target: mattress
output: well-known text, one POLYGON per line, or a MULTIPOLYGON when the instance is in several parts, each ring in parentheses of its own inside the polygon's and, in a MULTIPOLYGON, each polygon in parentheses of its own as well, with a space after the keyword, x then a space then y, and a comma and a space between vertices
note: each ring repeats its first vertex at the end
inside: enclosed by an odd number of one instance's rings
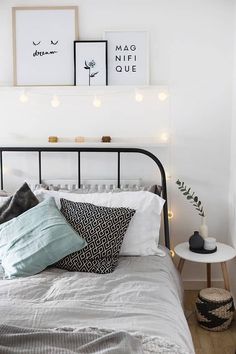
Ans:
POLYGON ((182 308, 182 289, 179 275, 170 257, 147 256, 143 257, 120 257, 118 266, 114 272, 106 275, 64 271, 60 269, 50 268, 37 275, 26 278, 8 280, 4 280, 0 271, 0 322, 10 325, 33 328, 54 328, 63 327, 82 328, 91 327, 116 330, 124 330, 130 333, 139 333, 150 336, 157 336, 175 343, 188 353, 194 353, 191 335, 182 308))

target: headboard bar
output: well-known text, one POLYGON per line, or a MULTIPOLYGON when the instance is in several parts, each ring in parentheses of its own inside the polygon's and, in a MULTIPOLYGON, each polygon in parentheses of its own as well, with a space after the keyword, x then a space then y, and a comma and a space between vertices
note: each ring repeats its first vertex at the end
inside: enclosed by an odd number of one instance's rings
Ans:
POLYGON ((117 163, 118 161, 117 174, 118 172, 117 181, 117 188, 120 188, 121 183, 119 182, 121 181, 120 174, 120 152, 118 152, 118 159, 117 163))
POLYGON ((42 165, 41 160, 42 162, 41 157, 41 151, 38 152, 38 156, 39 170, 39 184, 43 183, 42 182, 42 165))
POLYGON ((81 158, 80 151, 78 151, 78 188, 81 188, 81 158))
POLYGON ((0 169, 1 183, 1 188, 3 191, 3 152, 4 151, 0 150, 0 169))
POLYGON ((0 147, 0 169, 1 185, 1 189, 4 189, 3 159, 3 152, 38 152, 38 163, 39 183, 42 184, 42 152, 78 152, 78 185, 80 189, 81 183, 81 152, 106 152, 117 153, 117 185, 119 189, 121 180, 120 176, 121 172, 120 167, 121 161, 120 157, 121 153, 137 153, 146 155, 154 161, 158 167, 161 175, 162 193, 162 197, 166 201, 163 208, 164 233, 165 239, 165 243, 166 247, 170 249, 169 227, 168 218, 168 207, 167 192, 166 177, 164 168, 162 164, 158 158, 152 153, 146 150, 139 148, 130 148, 108 147, 0 147))

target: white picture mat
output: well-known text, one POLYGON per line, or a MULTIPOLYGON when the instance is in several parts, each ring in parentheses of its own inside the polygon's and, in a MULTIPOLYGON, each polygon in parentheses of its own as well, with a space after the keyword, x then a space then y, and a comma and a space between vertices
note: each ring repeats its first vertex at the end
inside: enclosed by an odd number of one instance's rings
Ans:
POLYGON ((77 17, 76 8, 57 8, 15 9, 15 22, 13 25, 15 29, 15 84, 20 86, 47 85, 73 85, 73 41, 77 38, 76 28, 77 17), (33 57, 34 50, 43 51, 59 51, 56 54, 33 57), (51 44, 51 40, 59 43, 55 46, 51 44), (37 43, 41 41, 40 45, 34 46, 33 41, 37 43))
POLYGON ((99 72, 95 77, 91 78, 91 86, 101 85, 106 85, 107 66, 106 61, 106 42, 76 42, 75 46, 76 74, 76 85, 89 85, 89 70, 84 69, 85 65, 85 61, 88 63, 94 60, 96 64, 93 69, 91 67, 91 73, 99 72))
POLYGON ((104 37, 108 42, 108 65, 109 81, 109 85, 149 85, 149 33, 146 31, 110 31, 108 30, 104 32, 104 37), (116 66, 120 64, 123 69, 125 65, 133 66, 134 64, 136 67, 136 73, 131 71, 127 72, 116 72, 116 66), (133 55, 132 59, 128 61, 126 56, 125 63, 122 59, 122 62, 116 61, 116 55, 133 55), (117 45, 122 47, 123 50, 128 45, 129 50, 116 51, 116 47, 117 45), (131 46, 137 46, 135 51, 130 50, 131 46), (136 55, 136 60, 134 60, 134 55, 136 55))

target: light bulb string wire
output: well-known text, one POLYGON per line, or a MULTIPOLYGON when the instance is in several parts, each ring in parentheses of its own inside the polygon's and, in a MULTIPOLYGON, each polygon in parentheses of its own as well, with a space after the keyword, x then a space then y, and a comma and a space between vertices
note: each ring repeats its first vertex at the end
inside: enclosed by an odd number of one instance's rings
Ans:
MULTIPOLYGON (((96 97, 109 96, 120 95, 129 93, 134 95, 134 96, 138 94, 143 95, 147 92, 159 95, 161 92, 168 95, 168 91, 167 87, 148 86, 127 88, 118 89, 111 86, 106 86, 110 88, 114 88, 111 92, 105 92, 104 89, 102 90, 97 89, 97 92, 94 87, 91 88, 95 91, 86 93, 79 92, 79 90, 75 93, 61 93, 59 89, 57 92, 54 88, 51 93, 49 87, 47 92, 38 92, 38 88, 30 87, 23 87, 1 86, 0 84, 0 92, 4 91, 9 92, 9 90, 15 89, 17 91, 22 95, 33 96, 46 96, 69 97, 93 97, 98 96, 96 97)), ((71 89, 71 87, 63 87, 63 89, 71 89)))
MULTIPOLYGON (((173 128, 173 122, 172 115, 173 117, 172 98, 171 100, 172 95, 169 89, 168 96, 168 118, 169 116, 168 125, 169 136, 168 153, 168 158, 169 164, 168 162, 169 167, 168 170, 169 174, 169 178, 167 178, 167 183, 169 184, 168 189, 169 192, 168 195, 169 210, 173 213, 172 206, 173 206, 172 199, 173 179, 173 128)), ((174 249, 172 234, 172 220, 169 224, 171 245, 170 245, 172 250, 174 249)))

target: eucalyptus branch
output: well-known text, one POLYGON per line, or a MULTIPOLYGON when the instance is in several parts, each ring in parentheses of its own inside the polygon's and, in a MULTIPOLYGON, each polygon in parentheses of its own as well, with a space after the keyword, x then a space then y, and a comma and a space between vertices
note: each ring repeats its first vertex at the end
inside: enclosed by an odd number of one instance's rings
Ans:
POLYGON ((191 188, 186 185, 184 184, 186 183, 179 181, 181 180, 177 180, 176 183, 178 186, 178 188, 186 198, 195 208, 198 212, 200 216, 205 217, 205 212, 202 203, 199 199, 199 197, 194 193, 196 192, 191 191, 191 188))

